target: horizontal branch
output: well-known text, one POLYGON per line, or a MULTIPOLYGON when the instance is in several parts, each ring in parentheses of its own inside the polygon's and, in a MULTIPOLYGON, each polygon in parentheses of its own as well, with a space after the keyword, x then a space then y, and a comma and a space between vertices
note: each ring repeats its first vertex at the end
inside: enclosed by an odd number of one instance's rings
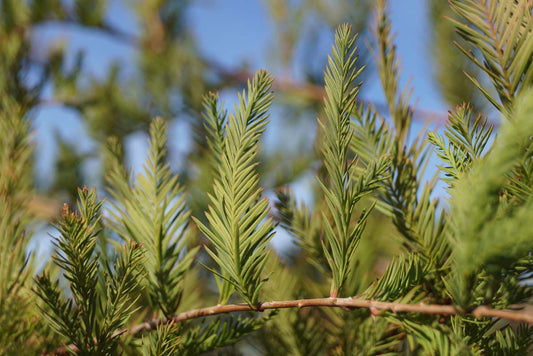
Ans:
MULTIPOLYGON (((412 313, 449 316, 462 314, 451 305, 425 304, 409 304, 360 299, 354 297, 342 298, 330 298, 321 298, 279 301, 274 301, 259 303, 256 308, 252 308, 247 304, 235 304, 219 305, 192 310, 177 314, 169 318, 154 319, 137 325, 129 329, 125 329, 115 332, 113 336, 125 334, 135 336, 145 332, 155 330, 158 326, 173 323, 177 323, 196 318, 230 313, 247 311, 260 312, 271 309, 315 307, 336 307, 346 309, 362 308, 369 309, 374 316, 378 316, 380 311, 390 311, 396 313, 412 313)), ((533 324, 533 313, 509 309, 494 309, 487 306, 480 306, 465 314, 478 318, 497 318, 515 322, 533 324)), ((55 355, 68 355, 67 348, 74 351, 78 349, 73 344, 57 348, 55 355)))
MULTIPOLYGON (((371 310, 372 312, 383 311, 391 311, 395 313, 409 312, 423 314, 448 315, 456 315, 460 314, 452 305, 418 304, 408 304, 359 299, 349 297, 347 298, 324 298, 306 299, 282 301, 275 301, 260 303, 255 310, 246 304, 238 304, 218 305, 210 307, 192 310, 178 314, 170 318, 156 319, 138 325, 128 330, 123 330, 119 333, 127 333, 134 335, 147 331, 154 330, 158 325, 181 322, 187 320, 202 317, 234 312, 247 311, 255 311, 260 312, 271 309, 315 307, 337 307, 346 309, 357 308, 363 308, 371 310)), ((485 306, 479 306, 469 313, 476 318, 491 317, 499 318, 517 322, 522 322, 533 324, 533 314, 526 313, 515 310, 503 309, 495 309, 485 306)))

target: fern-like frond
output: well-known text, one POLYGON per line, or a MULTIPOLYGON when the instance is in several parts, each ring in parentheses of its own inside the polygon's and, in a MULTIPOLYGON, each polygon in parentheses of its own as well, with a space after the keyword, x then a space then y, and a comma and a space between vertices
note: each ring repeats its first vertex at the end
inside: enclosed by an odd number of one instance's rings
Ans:
POLYGON ((142 276, 142 250, 139 244, 129 244, 118 258, 113 268, 107 268, 106 289, 103 293, 97 286, 99 279, 99 265, 95 250, 101 216, 100 211, 102 203, 97 201, 95 190, 79 189, 78 212, 73 212, 65 205, 62 214, 62 218, 57 225, 60 236, 55 244, 59 251, 54 257, 54 261, 60 268, 69 285, 72 298, 66 298, 56 282, 52 282, 48 273, 44 272, 36 278, 35 292, 44 302, 42 309, 52 328, 65 337, 85 355, 113 354, 118 346, 118 335, 114 332, 124 326, 135 309, 132 304, 137 298, 132 296, 137 292, 142 276))
MULTIPOLYGON (((144 276, 144 270, 143 266, 144 258, 144 250, 141 245, 130 240, 128 244, 124 246, 118 255, 112 266, 108 263, 106 266, 105 281, 105 302, 102 307, 104 315, 108 316, 105 320, 101 334, 106 335, 112 334, 126 323, 129 318, 137 309, 136 302, 140 296, 137 292, 144 276)), ((103 341, 97 340, 97 344, 103 341)))
POLYGON ((385 301, 394 301, 408 294, 414 288, 421 284, 428 270, 428 266, 425 260, 415 253, 407 253, 394 258, 390 263, 382 277, 365 292, 370 298, 385 301))
MULTIPOLYGON (((54 244, 61 253, 53 260, 64 273, 65 278, 69 281, 73 298, 80 311, 80 316, 85 330, 92 330, 94 326, 96 309, 94 306, 97 302, 98 262, 94 255, 97 237, 100 229, 100 210, 102 203, 97 201, 95 190, 79 190, 78 213, 71 211, 66 203, 62 212, 62 219, 57 226, 60 237, 54 244)), ((84 336, 90 339, 90 334, 84 336)))
POLYGON ((360 110, 354 123, 354 129, 358 138, 353 144, 354 152, 368 157, 365 161, 375 160, 382 154, 386 152, 391 155, 391 164, 387 180, 383 181, 383 188, 380 192, 380 197, 385 206, 384 211, 393 217, 393 221, 397 228, 408 241, 412 241, 413 237, 410 228, 409 215, 417 203, 417 195, 418 181, 426 162, 427 154, 421 133, 409 146, 407 140, 412 120, 413 110, 410 104, 411 90, 407 84, 401 93, 399 89, 400 63, 394 40, 394 36, 391 32, 390 17, 388 13, 388 1, 380 0, 375 3, 375 24, 372 29, 375 40, 374 58, 379 70, 382 87, 386 97, 392 124, 391 126, 382 119, 378 123, 378 117, 370 105, 364 110, 360 110), (364 141, 368 142, 358 147, 364 141))
POLYGON ((413 115, 413 107, 409 104, 412 96, 412 90, 407 84, 400 92, 399 85, 399 78, 401 74, 399 57, 396 51, 396 46, 394 42, 395 35, 391 33, 391 27, 390 18, 388 14, 388 1, 384 0, 378 0, 375 4, 375 15, 376 19, 373 31, 376 37, 377 44, 373 54, 378 71, 389 110, 390 115, 396 129, 395 132, 397 138, 401 144, 407 139, 413 115))
POLYGON ((470 77, 473 82, 496 108, 508 116, 506 111, 513 103, 515 98, 524 88, 528 88, 533 82, 533 67, 532 63, 533 49, 533 36, 531 36, 533 29, 532 3, 528 0, 490 0, 486 1, 464 0, 451 0, 451 8, 464 22, 457 20, 452 20, 459 33, 472 47, 468 48, 458 45, 462 52, 488 76, 497 92, 499 100, 493 97, 480 83, 478 79, 470 77), (479 50, 480 56, 475 52, 479 50))
POLYGON ((186 272, 190 267, 198 248, 186 249, 186 236, 190 213, 186 205, 186 196, 178 180, 178 176, 172 173, 166 161, 167 124, 159 118, 154 120, 150 126, 150 143, 149 154, 144 165, 144 172, 138 175, 133 183, 120 161, 120 147, 116 142, 110 141, 109 148, 112 164, 107 178, 110 192, 113 198, 112 207, 109 211, 112 218, 109 225, 125 241, 131 239, 143 245, 146 251, 146 266, 148 282, 147 290, 150 296, 152 309, 160 309, 167 316, 172 314, 178 308, 183 291, 183 279, 186 272))
POLYGON ((221 163, 220 160, 223 154, 225 145, 224 138, 226 134, 227 110, 222 109, 219 100, 218 93, 210 93, 205 96, 203 105, 204 109, 203 113, 204 125, 207 135, 207 143, 212 154, 210 155, 213 167, 216 171, 217 166, 221 163))
MULTIPOLYGON (((267 198, 261 199, 261 190, 258 186, 258 179, 255 169, 259 138, 265 128, 268 116, 267 112, 272 102, 271 84, 273 79, 264 71, 259 71, 248 85, 248 90, 239 96, 239 105, 235 107, 235 113, 229 116, 225 129, 216 132, 226 133, 222 142, 217 143, 221 136, 217 133, 208 137, 211 147, 220 148, 220 152, 214 151, 215 155, 219 154, 215 180, 210 198, 210 204, 206 215, 210 227, 195 219, 200 229, 212 244, 212 248, 206 247, 207 251, 221 269, 214 273, 231 283, 240 296, 252 307, 257 303, 261 287, 264 281, 260 275, 266 260, 268 242, 273 234, 273 223, 267 216, 269 210, 267 198)), ((217 115, 207 115, 209 125, 217 127, 222 124, 212 122, 222 119, 217 115)), ((229 297, 229 293, 222 293, 220 301, 225 303, 229 297)))
POLYGON ((326 97, 324 106, 326 122, 319 121, 320 128, 323 134, 323 141, 321 145, 324 165, 328 174, 328 179, 320 183, 325 196, 328 212, 323 214, 325 237, 323 241, 323 249, 333 275, 330 296, 337 297, 351 269, 350 263, 353 258, 364 228, 370 209, 360 215, 358 221, 354 221, 355 215, 355 205, 360 199, 377 188, 384 175, 389 163, 387 158, 383 157, 370 163, 362 174, 358 174, 356 166, 356 160, 351 158, 349 150, 352 139, 351 115, 357 110, 357 96, 360 85, 355 82, 363 68, 357 68, 356 64, 357 58, 356 53, 355 40, 348 25, 343 25, 337 30, 335 41, 325 74, 325 85, 326 97))
POLYGON ((479 270, 493 265, 502 268, 510 266, 533 249, 533 235, 529 225, 533 208, 533 199, 531 195, 524 197, 524 204, 518 205, 507 202, 504 190, 507 183, 508 175, 521 160, 524 148, 530 145, 530 138, 533 133, 533 123, 530 118, 533 113, 533 93, 529 90, 516 100, 513 120, 506 123, 502 128, 499 136, 490 152, 465 176, 457 182, 452 194, 451 204, 454 224, 450 237, 454 247, 456 280, 455 284, 460 288, 453 293, 462 306, 466 305, 471 294, 471 285, 473 276, 479 270))
POLYGON ((391 32, 390 17, 388 13, 388 2, 384 0, 376 1, 376 24, 373 29, 377 49, 374 49, 375 59, 380 70, 382 86, 386 96, 393 125, 387 123, 376 114, 371 106, 359 111, 354 124, 355 138, 352 144, 354 151, 364 157, 364 163, 371 162, 387 151, 391 157, 391 162, 386 179, 382 181, 378 194, 380 201, 379 208, 391 217, 394 224, 400 233, 405 247, 410 250, 419 252, 429 262, 434 263, 432 271, 440 270, 443 262, 447 260, 448 249, 443 234, 445 223, 442 213, 437 209, 438 201, 432 199, 431 195, 436 182, 436 176, 424 187, 421 181, 428 163, 430 154, 423 130, 412 140, 408 140, 414 108, 410 104, 411 90, 408 84, 402 91, 398 90, 400 80, 399 59, 391 32))
POLYGON ((493 129, 493 125, 487 125, 487 119, 480 116, 482 115, 475 116, 470 105, 463 104, 450 114, 444 133, 446 139, 442 136, 433 132, 428 132, 428 139, 436 148, 438 156, 446 165, 441 168, 445 175, 445 179, 448 183, 449 187, 453 187, 453 182, 457 180, 461 175, 470 170, 474 162, 481 158, 490 139, 493 129))

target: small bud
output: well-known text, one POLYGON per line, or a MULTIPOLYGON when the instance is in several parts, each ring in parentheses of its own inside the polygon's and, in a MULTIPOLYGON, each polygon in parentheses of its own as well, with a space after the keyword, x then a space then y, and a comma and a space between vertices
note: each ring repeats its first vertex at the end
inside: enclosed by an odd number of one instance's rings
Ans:
POLYGON ((376 317, 379 313, 379 309, 375 308, 376 307, 371 307, 370 310, 372 319, 375 321, 376 319, 376 317))
POLYGON ((69 215, 69 207, 67 203, 64 203, 63 207, 61 211, 61 215, 64 219, 65 218, 69 215))

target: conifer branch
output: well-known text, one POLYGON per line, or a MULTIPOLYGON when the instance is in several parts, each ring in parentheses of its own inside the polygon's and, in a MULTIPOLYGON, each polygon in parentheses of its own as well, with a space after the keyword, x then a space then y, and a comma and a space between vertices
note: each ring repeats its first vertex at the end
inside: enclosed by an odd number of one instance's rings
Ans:
MULTIPOLYGON (((251 311, 260 312, 273 309, 298 308, 311 307, 335 307, 345 309, 360 308, 369 309, 373 315, 382 311, 390 311, 394 313, 413 313, 433 315, 460 315, 460 312, 456 310, 454 306, 450 305, 430 304, 413 304, 389 302, 361 299, 353 297, 339 298, 325 297, 327 298, 319 298, 264 302, 258 304, 255 309, 244 303, 236 304, 219 305, 192 310, 177 314, 170 318, 154 319, 148 322, 140 324, 128 330, 122 330, 117 333, 127 333, 132 335, 136 335, 146 331, 154 330, 158 325, 165 324, 172 322, 181 322, 192 319, 203 317, 236 312, 251 311)), ((510 321, 533 324, 533 313, 526 313, 511 309, 496 309, 486 306, 479 306, 467 314, 479 319, 485 317, 498 318, 510 321)))
POLYGON ((531 59, 531 53, 533 46, 533 39, 530 34, 533 27, 533 18, 531 14, 533 3, 529 0, 495 0, 483 1, 461 0, 450 0, 450 7, 460 18, 460 20, 450 19, 459 34, 470 46, 464 46, 456 42, 456 46, 478 67, 485 73, 492 83, 498 94, 498 98, 494 98, 480 82, 481 78, 477 78, 467 73, 466 75, 489 101, 500 111, 507 115, 509 107, 513 104, 516 97, 524 89, 530 87, 533 80, 533 67, 531 59))
MULTIPOLYGON (((214 246, 205 249, 220 268, 220 272, 213 270, 214 274, 232 285, 245 301, 250 305, 256 305, 261 287, 266 280, 260 275, 268 254, 268 242, 273 235, 273 223, 268 216, 268 200, 261 197, 261 190, 258 186, 258 178, 254 171, 259 139, 265 128, 268 116, 267 112, 273 98, 271 91, 271 76, 264 71, 259 71, 252 81, 248 82, 248 90, 239 95, 239 104, 234 113, 229 116, 225 124, 224 109, 219 109, 216 97, 206 98, 207 119, 209 136, 208 140, 217 164, 215 180, 213 184, 213 193, 209 195, 211 203, 206 214, 209 226, 194 218, 199 228, 214 246)), ((219 285, 221 302, 226 302, 230 295, 228 290, 219 285)))
POLYGON ((110 140, 109 145, 112 166, 108 175, 109 191, 115 199, 111 203, 114 208, 110 212, 109 226, 125 241, 131 238, 145 247, 147 259, 146 264, 148 275, 148 289, 151 305, 160 309, 166 315, 170 315, 176 311, 182 298, 184 278, 193 261, 199 247, 186 248, 187 238, 187 228, 190 214, 185 201, 186 197, 176 175, 173 175, 166 161, 167 126, 163 119, 157 117, 150 126, 150 150, 144 166, 144 172, 138 175, 133 183, 120 161, 121 149, 116 140, 110 140))
MULTIPOLYGON (((341 308, 348 311, 352 309, 368 309, 373 316, 381 316, 380 312, 407 313, 416 313, 420 314, 449 316, 460 315, 470 315, 477 319, 488 318, 496 318, 513 322, 533 324, 533 313, 510 309, 495 309, 488 306, 479 306, 465 314, 461 314, 453 305, 431 304, 412 304, 360 299, 355 297, 337 298, 327 297, 325 298, 318 298, 264 302, 260 303, 254 308, 245 303, 218 305, 186 311, 167 318, 157 318, 137 325, 129 329, 120 330, 114 333, 113 337, 120 335, 127 335, 137 336, 144 332, 154 331, 158 326, 173 323, 178 323, 203 317, 240 312, 262 312, 267 310, 293 308, 303 308, 322 307, 341 308)), ((73 344, 56 348, 55 355, 68 355, 67 349, 75 351, 73 344)))
MULTIPOLYGON (((194 37, 183 23, 187 5, 169 0, 143 1, 136 8, 140 26, 130 33, 112 25, 106 6, 109 0, 41 1, 5 0, 0 23, 0 116, 0 236, 0 354, 36 354, 43 349, 61 355, 112 355, 118 352, 148 355, 196 355, 229 347, 235 354, 254 346, 270 354, 464 354, 527 354, 533 344, 533 235, 530 222, 533 211, 533 108, 533 0, 449 0, 451 18, 442 37, 453 49, 451 29, 455 26, 464 63, 439 50, 438 71, 448 76, 448 61, 480 90, 476 98, 469 88, 453 92, 451 103, 470 102, 452 110, 444 132, 420 133, 412 140, 416 111, 411 84, 401 85, 401 66, 387 0, 374 0, 375 14, 371 49, 384 93, 383 103, 365 103, 359 95, 361 66, 357 60, 356 41, 348 25, 339 27, 322 86, 313 80, 294 81, 290 75, 276 81, 263 70, 252 76, 244 67, 226 67, 199 54, 194 37), (102 165, 109 188, 109 204, 98 200, 95 190, 80 189, 77 209, 66 207, 57 223, 56 253, 33 280, 39 256, 29 252, 36 218, 32 174, 31 113, 45 105, 59 105, 79 111, 97 142, 114 133, 102 165), (120 64, 113 65, 106 81, 86 79, 81 53, 70 66, 66 45, 48 53, 34 50, 36 26, 50 23, 98 33, 130 46, 138 58, 132 80, 119 76, 120 64), (205 90, 232 88, 248 83, 230 115, 215 93, 204 98, 204 126, 194 148, 198 150, 184 156, 180 177, 167 164, 167 126, 163 118, 151 121, 149 153, 142 171, 134 177, 126 169, 120 142, 131 132, 146 125, 154 112, 175 119, 183 113, 193 121, 199 116, 200 96, 205 90), (273 98, 272 90, 283 92, 289 105, 274 106, 298 109, 297 114, 307 115, 323 102, 315 148, 317 153, 290 161, 283 183, 264 172, 285 170, 269 152, 260 150, 273 98), (268 244, 276 230, 276 222, 296 238, 298 248, 290 249, 283 260, 268 244), (496 137, 477 104, 483 95, 508 119, 496 137), (318 185, 309 184, 311 205, 300 204, 288 192, 310 183, 297 180, 302 171, 316 173, 318 185), (425 171, 434 147, 447 178, 435 177, 425 184, 425 171), (280 188, 274 210, 261 185, 280 188), (449 183, 449 200, 439 199, 438 181, 449 183), (196 273, 196 264, 204 265, 212 274, 196 273), (219 291, 218 303, 213 301, 213 277, 219 291), (47 100, 44 89, 52 83, 54 96, 47 100), (383 214, 369 215, 375 205, 383 214), (255 331, 259 334, 245 341, 244 336, 255 331), (133 91, 119 89, 139 84, 133 91), (371 231, 364 237, 367 220, 371 231)), ((289 39, 283 42, 282 55, 292 55, 306 11, 323 7, 276 4, 271 16, 289 39)), ((71 165, 76 176, 56 179, 56 187, 78 185, 78 165, 61 145, 58 170, 71 165)), ((441 87, 457 88, 467 85, 450 74, 441 87)), ((444 15, 442 1, 433 0, 433 17, 444 15)))
POLYGON ((352 134, 350 123, 350 115, 357 109, 357 96, 360 84, 356 84, 356 79, 363 69, 356 66, 357 59, 355 43, 355 38, 351 34, 351 28, 346 25, 339 28, 335 37, 335 45, 328 59, 328 66, 325 73, 325 83, 326 97, 324 102, 325 122, 319 120, 319 124, 323 137, 323 142, 321 146, 324 166, 328 174, 327 180, 319 181, 329 210, 323 212, 323 220, 325 224, 325 237, 322 243, 325 255, 332 274, 332 281, 330 293, 330 297, 338 297, 350 271, 349 261, 354 255, 363 231, 367 215, 362 213, 354 229, 352 225, 355 205, 359 199, 362 191, 367 189, 361 189, 352 182, 353 178, 352 174, 355 161, 349 157, 349 147, 352 134))

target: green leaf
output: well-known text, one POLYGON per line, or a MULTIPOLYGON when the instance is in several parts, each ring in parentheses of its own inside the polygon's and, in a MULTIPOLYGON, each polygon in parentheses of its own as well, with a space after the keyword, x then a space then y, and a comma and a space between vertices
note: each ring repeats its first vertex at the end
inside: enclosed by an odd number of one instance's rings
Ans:
POLYGON ((94 188, 91 192, 86 188, 79 190, 78 212, 72 212, 66 204, 62 212, 62 217, 57 226, 60 236, 55 244, 60 251, 52 259, 61 268, 64 277, 68 281, 72 297, 67 298, 62 295, 66 293, 58 288, 58 281, 52 282, 48 273, 44 272, 36 278, 34 291, 45 304, 40 308, 50 325, 55 331, 64 336, 85 355, 112 354, 116 352, 119 335, 114 332, 124 327, 136 308, 134 304, 138 297, 133 296, 138 291, 142 276, 142 248, 136 243, 129 244, 120 255, 112 268, 108 264, 105 283, 106 287, 104 291, 98 288, 100 266, 95 251, 96 241, 99 232, 100 212, 102 202, 98 202, 94 188))
POLYGON ((469 105, 463 105, 458 107, 451 113, 445 129, 445 135, 446 139, 437 133, 428 132, 428 140, 436 147, 438 157, 447 165, 441 168, 447 178, 443 179, 448 182, 449 188, 453 187, 453 182, 460 178, 463 174, 469 171, 477 160, 482 157, 491 136, 493 129, 493 125, 487 126, 487 118, 482 118, 479 114, 475 119, 472 109, 469 105))
POLYGON ((360 87, 355 82, 362 69, 356 67, 357 58, 356 54, 355 39, 351 34, 351 28, 345 24, 337 30, 335 42, 325 75, 325 84, 326 97, 324 105, 326 121, 319 123, 323 138, 321 145, 324 165, 328 174, 327 180, 320 182, 327 206, 327 212, 323 212, 325 238, 322 243, 325 256, 333 275, 330 296, 337 297, 351 271, 351 262, 364 229, 367 216, 371 209, 362 213, 357 222, 355 218, 355 205, 359 200, 379 187, 379 182, 383 179, 390 162, 385 156, 368 165, 363 173, 357 176, 357 161, 348 155, 352 139, 351 115, 357 110, 357 95, 360 87))
POLYGON ((111 201, 112 207, 109 211, 112 218, 109 223, 111 227, 125 241, 132 239, 144 246, 146 253, 145 263, 148 274, 148 291, 152 308, 161 310, 167 317, 177 310, 183 291, 183 282, 185 274, 192 264, 199 247, 187 249, 187 228, 190 213, 186 205, 186 195, 178 180, 178 176, 172 173, 166 161, 167 126, 163 119, 156 118, 150 126, 150 145, 149 154, 144 165, 144 172, 138 175, 133 183, 120 162, 120 148, 116 142, 110 141, 108 147, 112 163, 108 178, 109 190, 114 200, 111 201))
MULTIPOLYGON (((210 227, 195 219, 201 231, 213 245, 214 249, 206 249, 220 268, 219 277, 231 284, 243 299, 252 307, 258 302, 259 292, 264 281, 261 274, 268 252, 267 245, 273 234, 273 223, 267 216, 269 210, 267 198, 261 199, 261 190, 258 186, 258 178, 255 172, 259 138, 265 128, 268 116, 267 111, 272 101, 271 87, 272 79, 265 71, 259 71, 248 85, 248 90, 239 96, 239 106, 235 108, 235 114, 230 115, 224 128, 221 127, 226 119, 222 109, 217 109, 216 96, 206 97, 206 123, 209 132, 208 143, 217 165, 213 190, 209 195, 210 203, 206 216, 210 227)), ((219 279, 220 303, 226 303, 230 295, 227 287, 219 279)))
POLYGON ((532 3, 526 0, 491 0, 482 2, 471 0, 452 0, 450 4, 451 8, 463 21, 457 20, 451 20, 459 33, 470 46, 466 49, 463 45, 456 44, 462 52, 487 75, 497 92, 499 100, 495 99, 479 82, 476 78, 470 77, 473 82, 493 105, 509 117, 509 110, 518 94, 524 89, 530 87, 533 82, 533 67, 531 57, 533 50, 533 39, 530 33, 533 28, 532 3))

